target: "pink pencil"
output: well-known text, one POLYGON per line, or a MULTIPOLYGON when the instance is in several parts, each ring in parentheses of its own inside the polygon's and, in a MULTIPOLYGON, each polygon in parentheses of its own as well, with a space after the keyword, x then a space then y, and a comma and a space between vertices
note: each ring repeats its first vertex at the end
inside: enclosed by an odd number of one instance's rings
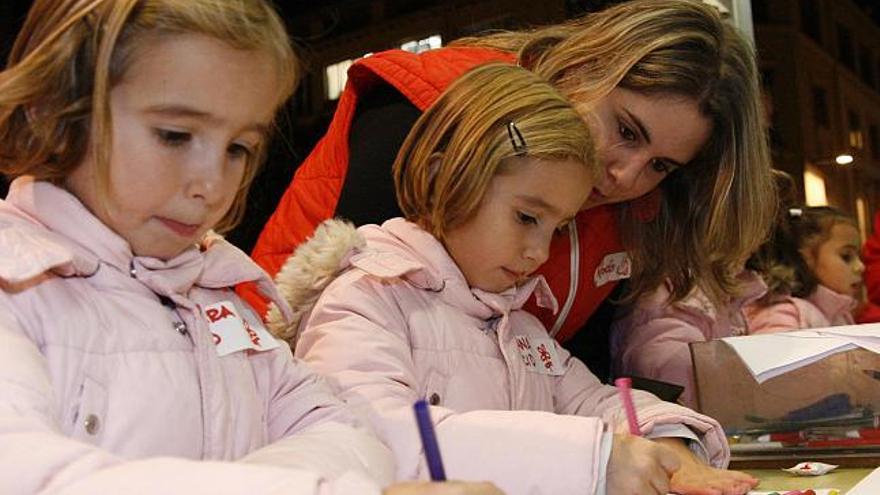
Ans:
POLYGON ((624 377, 615 379, 615 384, 617 388, 626 413, 630 432, 633 435, 642 436, 637 417, 631 391, 632 385, 631 379, 627 377, 624 377))

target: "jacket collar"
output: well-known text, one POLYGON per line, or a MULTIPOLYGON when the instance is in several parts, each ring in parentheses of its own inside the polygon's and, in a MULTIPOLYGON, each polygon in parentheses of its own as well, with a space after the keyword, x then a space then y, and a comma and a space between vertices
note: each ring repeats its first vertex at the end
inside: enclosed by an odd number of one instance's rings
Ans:
POLYGON ((522 307, 532 294, 536 296, 538 305, 556 311, 559 307, 543 276, 531 277, 527 282, 500 293, 492 293, 469 287, 463 274, 440 242, 434 237, 415 224, 399 218, 386 221, 382 226, 369 225, 359 229, 367 241, 367 250, 352 257, 351 263, 364 271, 380 277, 401 277, 416 287, 440 293, 441 297, 451 304, 473 315, 484 319, 506 314, 522 307))
POLYGON ((6 243, 20 250, 22 245, 28 246, 27 258, 30 266, 23 270, 5 270, 0 266, 0 278, 12 282, 21 282, 48 271, 64 276, 92 276, 104 265, 134 278, 159 295, 168 297, 183 306, 190 306, 185 294, 194 286, 212 289, 231 287, 243 282, 256 282, 264 293, 280 305, 283 313, 289 314, 288 305, 280 300, 267 274, 250 260, 247 255, 218 236, 209 233, 199 246, 193 246, 174 258, 167 260, 133 255, 128 242, 101 222, 71 193, 48 182, 36 181, 30 177, 21 177, 12 182, 2 210, 13 217, 19 229, 3 229, 8 236, 0 236, 0 245, 6 243))
MULTIPOLYGON (((738 313, 743 307, 761 298, 767 292, 767 287, 761 276, 751 270, 744 270, 736 276, 739 286, 739 293, 728 301, 724 307, 728 309, 731 315, 738 313)), ((703 290, 696 286, 687 297, 676 303, 679 307, 688 308, 703 314, 714 320, 718 318, 717 309, 703 290)), ((667 279, 663 291, 660 291, 665 305, 671 294, 671 284, 667 279)))
POLYGON ((813 304, 831 321, 840 315, 852 311, 858 303, 853 297, 835 292, 827 287, 819 284, 816 289, 806 299, 813 304))
POLYGON ((740 283, 740 291, 739 296, 734 299, 734 304, 741 308, 758 300, 766 294, 768 288, 764 280, 757 272, 750 270, 745 270, 736 277, 740 283))

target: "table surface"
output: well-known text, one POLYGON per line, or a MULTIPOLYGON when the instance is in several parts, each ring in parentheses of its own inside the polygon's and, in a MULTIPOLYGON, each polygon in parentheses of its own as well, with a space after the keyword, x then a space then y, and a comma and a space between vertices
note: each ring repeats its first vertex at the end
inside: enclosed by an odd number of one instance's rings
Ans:
POLYGON ((762 491, 775 491, 805 489, 832 488, 839 489, 843 495, 873 470, 865 468, 840 468, 822 476, 808 477, 799 476, 780 470, 742 470, 761 480, 760 485, 755 489, 762 491))

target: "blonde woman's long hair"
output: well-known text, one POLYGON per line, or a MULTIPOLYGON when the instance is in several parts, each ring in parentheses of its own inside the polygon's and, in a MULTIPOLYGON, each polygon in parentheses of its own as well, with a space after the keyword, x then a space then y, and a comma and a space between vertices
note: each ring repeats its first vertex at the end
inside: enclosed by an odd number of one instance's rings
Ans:
POLYGON ((754 49, 735 28, 723 22, 715 9, 694 0, 632 0, 563 24, 520 32, 505 32, 458 40, 457 45, 492 47, 516 53, 520 63, 550 81, 581 108, 590 108, 618 87, 649 95, 692 98, 713 124, 712 136, 692 162, 667 177, 661 185, 662 198, 659 216, 650 221, 637 220, 629 203, 619 205, 622 235, 633 261, 629 297, 636 298, 669 280, 674 301, 686 296, 697 283, 717 303, 739 292, 736 276, 744 260, 766 239, 772 222, 775 202, 767 140, 760 104, 760 89, 754 49))
POLYGON ((582 163, 594 177, 600 170, 588 128, 569 102, 552 86, 530 71, 510 64, 492 63, 477 67, 456 80, 416 122, 402 145, 392 168, 399 205, 406 218, 417 223, 443 242, 446 232, 468 220, 478 208, 492 178, 523 157, 547 160, 542 166, 553 166, 552 161, 570 160, 582 163))
MULTIPOLYGON (((271 56, 279 82, 278 106, 292 94, 297 78, 297 62, 283 23, 271 6, 265 0, 35 0, 12 49, 7 69, 0 73, 0 172, 12 177, 27 174, 60 184, 81 163, 88 152, 94 153, 98 171, 96 179, 98 189, 106 198, 110 180, 109 161, 112 129, 109 102, 109 92, 121 79, 141 45, 149 43, 149 36, 171 36, 192 33, 210 36, 239 49, 265 52, 271 56)), ((266 152, 264 145, 249 165, 230 210, 215 228, 221 232, 231 229, 242 217, 246 193, 266 152)))

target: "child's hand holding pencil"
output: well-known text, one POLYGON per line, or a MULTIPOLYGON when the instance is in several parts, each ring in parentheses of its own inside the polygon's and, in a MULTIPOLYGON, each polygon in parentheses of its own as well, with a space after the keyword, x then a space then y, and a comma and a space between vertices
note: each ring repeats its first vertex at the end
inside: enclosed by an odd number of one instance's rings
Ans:
POLYGON ((385 489, 382 495, 505 495, 494 484, 487 482, 447 482, 444 468, 428 404, 422 399, 413 404, 416 421, 432 481, 432 483, 420 482, 412 482, 397 484, 385 489))
POLYGON ((607 486, 607 493, 624 495, 649 494, 665 495, 669 492, 670 480, 673 474, 680 466, 677 455, 670 449, 649 440, 643 439, 631 393, 631 382, 629 378, 618 378, 615 382, 628 421, 629 435, 614 434, 611 455, 606 472, 607 486))
POLYGON ((503 495, 505 494, 490 482, 461 482, 457 481, 439 482, 432 482, 415 481, 409 482, 398 483, 387 488, 383 491, 383 495, 503 495))
POLYGON ((714 468, 700 462, 680 439, 664 438, 651 441, 643 440, 631 391, 631 382, 629 378, 619 378, 615 381, 627 419, 630 435, 614 435, 614 441, 607 471, 607 492, 615 494, 654 494, 663 495, 672 490, 682 494, 708 494, 743 495, 758 484, 758 480, 745 473, 714 468))
POLYGON ((613 439, 613 445, 606 473, 607 493, 617 495, 665 495, 669 492, 671 476, 681 467, 677 456, 670 448, 638 436, 625 434, 614 434, 613 439))

